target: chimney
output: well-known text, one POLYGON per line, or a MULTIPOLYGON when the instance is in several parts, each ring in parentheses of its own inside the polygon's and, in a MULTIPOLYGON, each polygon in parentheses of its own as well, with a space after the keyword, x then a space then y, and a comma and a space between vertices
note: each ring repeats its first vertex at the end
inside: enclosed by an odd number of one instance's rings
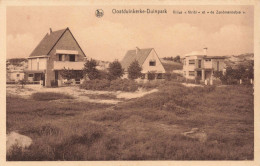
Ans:
POLYGON ((52 33, 52 29, 50 27, 50 35, 52 33))
POLYGON ((203 51, 204 55, 207 55, 207 49, 209 48, 206 47, 202 49, 204 50, 203 51))
POLYGON ((136 47, 136 55, 137 55, 140 49, 141 48, 136 47))

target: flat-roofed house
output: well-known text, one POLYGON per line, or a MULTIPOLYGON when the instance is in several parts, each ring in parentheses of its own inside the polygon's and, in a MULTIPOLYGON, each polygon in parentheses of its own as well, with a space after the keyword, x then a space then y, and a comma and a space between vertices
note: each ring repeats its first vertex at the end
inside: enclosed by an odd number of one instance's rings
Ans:
POLYGON ((156 75, 156 79, 160 79, 163 78, 163 73, 165 73, 165 71, 164 67, 161 62, 154 48, 149 48, 141 49, 137 47, 135 48, 137 49, 130 50, 129 49, 121 62, 122 68, 123 68, 125 73, 124 77, 128 78, 128 68, 131 64, 133 62, 136 60, 142 68, 142 69, 141 73, 143 74, 142 79, 147 79, 148 77, 148 73, 151 72, 155 73, 156 75))
POLYGON ((194 51, 186 55, 183 59, 183 76, 188 79, 194 79, 198 78, 198 79, 203 81, 206 80, 210 80, 214 78, 213 75, 215 71, 220 71, 224 72, 226 67, 225 60, 226 57, 222 56, 207 56, 207 48, 204 48, 203 51, 194 51))
MULTIPOLYGON (((86 56, 78 43, 71 32, 69 28, 55 31, 50 30, 50 32, 46 34, 30 55, 28 59, 28 68, 26 71, 26 77, 28 77, 28 80, 37 81, 41 81, 43 86, 49 86, 53 85, 58 86, 62 85, 63 80, 61 76, 60 71, 65 68, 70 70, 77 71, 81 70, 84 66, 84 60, 86 56)), ((80 78, 80 75, 76 80, 77 82, 80 78)))
POLYGON ((7 75, 6 79, 7 77, 7 82, 19 82, 19 81, 24 79, 24 70, 20 69, 15 69, 17 70, 13 69, 15 70, 7 70, 7 75))

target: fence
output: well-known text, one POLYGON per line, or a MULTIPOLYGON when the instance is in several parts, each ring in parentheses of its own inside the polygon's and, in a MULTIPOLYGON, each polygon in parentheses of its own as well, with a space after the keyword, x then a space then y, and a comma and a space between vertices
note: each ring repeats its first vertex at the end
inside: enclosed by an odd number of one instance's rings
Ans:
MULTIPOLYGON (((24 83, 26 84, 40 84, 40 81, 28 81, 26 82, 24 83)), ((6 84, 20 84, 20 82, 18 81, 7 81, 6 84)))

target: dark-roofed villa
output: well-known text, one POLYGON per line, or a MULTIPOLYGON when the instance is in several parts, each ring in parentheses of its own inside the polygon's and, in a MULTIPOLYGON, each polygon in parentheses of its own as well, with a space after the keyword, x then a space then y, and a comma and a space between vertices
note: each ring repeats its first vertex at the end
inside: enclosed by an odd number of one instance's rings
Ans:
MULTIPOLYGON (((35 82, 39 81, 43 86, 59 86, 63 84, 65 80, 61 76, 60 71, 64 69, 64 68, 72 70, 76 72, 80 70, 84 67, 84 58, 86 58, 85 54, 74 37, 69 28, 60 30, 56 31, 49 30, 51 31, 44 36, 44 37, 30 55, 28 59, 28 69, 24 72, 26 72, 26 78, 30 81, 35 82)), ((74 79, 73 78, 73 83, 80 83, 80 75, 74 79)))

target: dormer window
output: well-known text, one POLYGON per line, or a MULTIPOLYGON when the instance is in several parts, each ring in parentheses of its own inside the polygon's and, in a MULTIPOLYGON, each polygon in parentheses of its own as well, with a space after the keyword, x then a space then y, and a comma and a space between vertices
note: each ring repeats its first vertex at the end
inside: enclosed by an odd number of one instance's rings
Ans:
POLYGON ((149 63, 149 66, 156 66, 156 61, 155 60, 151 60, 149 63))

